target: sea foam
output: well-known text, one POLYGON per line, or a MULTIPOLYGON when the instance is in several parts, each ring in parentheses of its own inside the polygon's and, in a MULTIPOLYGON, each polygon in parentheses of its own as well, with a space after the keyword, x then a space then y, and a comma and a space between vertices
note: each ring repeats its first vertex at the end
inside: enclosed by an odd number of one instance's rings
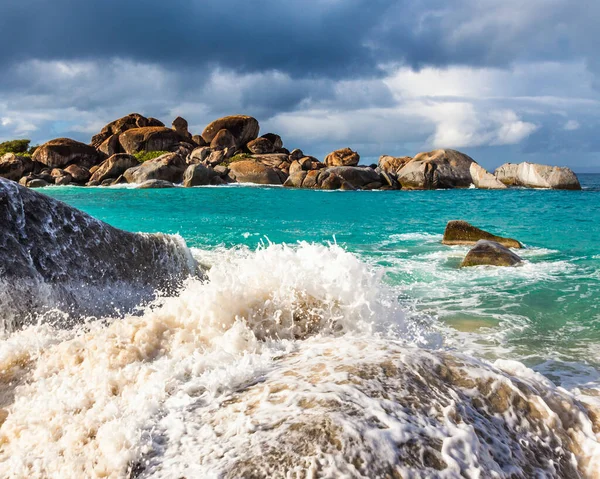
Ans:
POLYGON ((379 272, 339 246, 301 243, 295 245, 267 244, 255 250, 244 248, 193 251, 197 259, 208 268, 205 280, 189 279, 178 297, 161 297, 145 308, 142 315, 90 321, 67 331, 41 323, 10 334, 0 344, 0 381, 5 384, 0 411, 0 477, 390 477, 560 477, 579 474, 590 478, 600 467, 598 411, 519 363, 503 362, 494 365, 460 354, 439 350, 440 338, 423 323, 408 319, 379 272))

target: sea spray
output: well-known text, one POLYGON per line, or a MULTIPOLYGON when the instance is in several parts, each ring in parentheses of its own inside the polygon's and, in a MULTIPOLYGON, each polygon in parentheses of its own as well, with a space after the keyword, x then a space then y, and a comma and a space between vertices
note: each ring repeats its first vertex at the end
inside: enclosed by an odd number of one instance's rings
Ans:
POLYGON ((61 330, 42 323, 13 333, 0 344, 1 382, 9 385, 3 398, 0 433, 0 476, 5 477, 285 477, 360 477, 365 476, 492 477, 576 474, 591 477, 598 466, 598 430, 585 407, 566 392, 527 369, 504 364, 495 366, 461 355, 424 348, 438 345, 439 337, 429 329, 411 325, 378 272, 337 245, 300 244, 292 246, 269 244, 255 251, 244 248, 193 251, 200 262, 210 267, 205 281, 189 279, 178 297, 160 297, 139 316, 93 321, 70 330, 61 330))

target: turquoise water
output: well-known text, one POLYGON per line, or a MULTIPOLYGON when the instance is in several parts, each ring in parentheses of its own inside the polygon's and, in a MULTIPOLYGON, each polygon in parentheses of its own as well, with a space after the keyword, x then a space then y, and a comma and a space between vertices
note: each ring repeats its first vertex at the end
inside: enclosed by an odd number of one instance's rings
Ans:
POLYGON ((600 359, 600 175, 580 175, 583 192, 514 189, 506 191, 464 190, 366 192, 332 192, 250 187, 232 187, 147 190, 112 188, 51 187, 41 190, 117 227, 130 231, 177 233, 184 237, 189 246, 205 250, 242 245, 253 248, 263 241, 292 244, 302 240, 319 243, 336 242, 384 272, 386 282, 393 287, 409 315, 424 318, 443 333, 446 345, 490 358, 518 359, 559 381, 566 378, 580 386, 598 386, 600 359), (468 248, 443 246, 440 242, 445 225, 451 219, 462 219, 484 229, 520 240, 528 247, 520 252, 527 262, 520 268, 457 268, 468 248))

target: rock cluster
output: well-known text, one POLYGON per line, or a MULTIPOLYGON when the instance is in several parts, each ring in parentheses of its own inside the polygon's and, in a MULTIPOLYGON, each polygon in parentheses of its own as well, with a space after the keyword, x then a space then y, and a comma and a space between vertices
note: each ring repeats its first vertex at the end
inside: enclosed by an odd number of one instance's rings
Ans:
POLYGON ((377 165, 359 166, 360 155, 347 147, 329 153, 322 162, 298 149, 287 150, 280 136, 274 133, 259 135, 260 127, 256 118, 243 115, 226 116, 213 121, 206 126, 200 135, 190 134, 188 122, 182 117, 175 118, 170 129, 157 119, 133 113, 107 124, 87 145, 65 137, 52 140, 37 148, 32 157, 9 153, 0 158, 0 177, 18 181, 24 186, 39 187, 51 184, 66 185, 107 186, 122 183, 142 184, 151 180, 165 181, 186 186, 221 185, 232 183, 251 183, 300 188, 341 190, 466 188, 505 189, 509 186, 529 186, 539 188, 581 189, 577 178, 570 169, 525 163, 518 165, 505 164, 492 175, 468 156, 455 150, 441 149, 404 157, 381 156, 377 165))

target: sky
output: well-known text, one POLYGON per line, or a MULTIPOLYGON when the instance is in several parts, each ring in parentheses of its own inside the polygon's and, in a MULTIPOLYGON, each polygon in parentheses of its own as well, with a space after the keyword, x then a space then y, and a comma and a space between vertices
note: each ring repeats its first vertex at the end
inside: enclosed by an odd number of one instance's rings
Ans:
POLYGON ((246 114, 258 118, 262 133, 275 132, 283 137, 284 145, 321 158, 332 150, 348 146, 359 152, 364 163, 375 162, 380 155, 407 156, 437 148, 453 148, 467 153, 489 170, 505 162, 529 161, 571 167, 577 172, 600 172, 600 31, 596 24, 600 14, 599 0, 424 0, 402 1, 374 0, 51 0, 1 0, 0 25, 4 40, 0 45, 0 141, 28 137, 36 144, 58 137, 69 137, 86 142, 108 122, 132 112, 160 118, 168 126, 177 115, 188 119, 191 132, 198 135, 211 120, 230 114, 246 114))

